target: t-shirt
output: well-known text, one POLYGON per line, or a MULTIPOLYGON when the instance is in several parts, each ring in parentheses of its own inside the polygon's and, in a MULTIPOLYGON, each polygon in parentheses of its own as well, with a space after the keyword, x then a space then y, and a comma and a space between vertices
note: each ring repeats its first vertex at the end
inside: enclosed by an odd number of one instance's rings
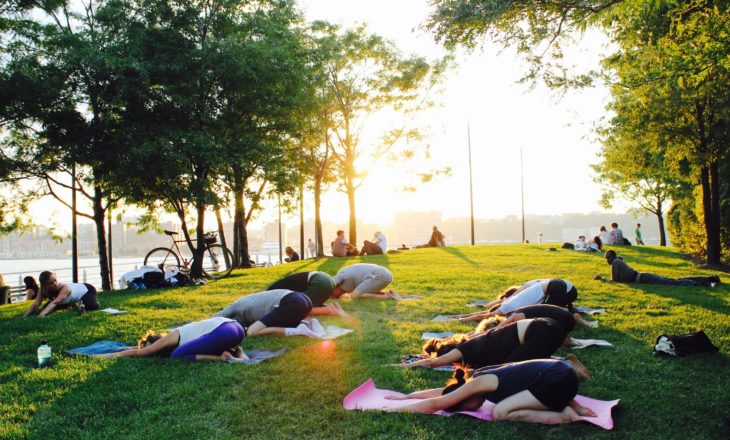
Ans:
POLYGON ((347 256, 347 247, 348 241, 343 237, 337 237, 333 243, 333 255, 339 257, 343 257, 347 256))
POLYGON ((504 327, 481 335, 468 340, 456 346, 463 356, 463 364, 475 368, 503 363, 515 349, 520 346, 517 323, 515 322, 504 327))
POLYGON ((300 257, 298 253, 296 252, 292 252, 291 256, 289 256, 289 260, 287 261, 292 262, 299 261, 300 259, 300 257))
POLYGON ((367 263, 358 263, 346 267, 337 272, 337 273, 333 278, 336 285, 346 292, 352 292, 356 287, 368 278, 373 276, 377 277, 382 276, 392 276, 389 270, 381 266, 367 263))
POLYGON ((272 284, 267 290, 286 289, 297 292, 302 292, 310 298, 314 307, 320 307, 332 294, 335 284, 331 276, 323 272, 315 271, 296 273, 288 276, 272 284))
POLYGON ((503 400, 522 391, 527 390, 540 383, 555 383, 567 375, 574 374, 569 364, 563 360, 553 359, 541 359, 513 363, 509 363, 494 367, 490 366, 476 370, 473 377, 477 377, 489 374, 497 375, 498 381, 498 386, 496 390, 485 395, 486 399, 493 403, 498 403, 503 400))
POLYGON ((549 280, 542 280, 532 284, 525 289, 505 299, 497 310, 504 314, 509 313, 521 307, 528 306, 526 305, 540 304, 545 300, 545 294, 543 288, 543 282, 549 282, 549 280))
POLYGON ((88 289, 86 285, 82 283, 71 283, 67 284, 71 291, 67 296, 60 304, 63 305, 68 305, 76 302, 81 300, 88 291, 88 289))
POLYGON ((383 253, 387 253, 387 240, 384 234, 380 233, 375 235, 376 242, 374 243, 376 244, 380 247, 383 253))
POLYGON ((210 333, 216 329, 221 325, 228 322, 235 322, 231 319, 222 317, 214 317, 205 320, 189 323, 175 329, 180 333, 178 347, 190 341, 199 337, 210 333))
POLYGON ((301 272, 289 275, 277 281, 267 288, 268 291, 280 289, 285 289, 293 291, 302 292, 307 288, 311 275, 317 272, 312 271, 310 272, 301 272))
POLYGON ((624 243, 622 231, 618 228, 616 228, 611 230, 610 235, 610 244, 617 245, 623 245, 624 243))
POLYGON ((599 237, 604 245, 607 244, 611 244, 610 241, 610 233, 607 231, 603 231, 599 233, 599 237))
POLYGON ((278 289, 274 290, 260 292, 243 297, 231 304, 223 310, 213 316, 220 317, 233 318, 244 326, 249 326, 259 320, 278 306, 281 300, 292 291, 287 289, 278 289))
POLYGON ((632 268, 620 258, 615 258, 611 265, 611 269, 612 281, 619 282, 628 283, 632 283, 636 282, 638 272, 632 268))

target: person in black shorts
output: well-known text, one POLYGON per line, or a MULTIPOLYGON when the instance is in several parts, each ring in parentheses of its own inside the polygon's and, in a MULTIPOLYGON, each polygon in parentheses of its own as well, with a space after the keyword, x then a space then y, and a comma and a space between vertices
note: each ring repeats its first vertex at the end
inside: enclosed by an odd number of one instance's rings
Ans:
POLYGON ((432 357, 409 363, 395 364, 400 367, 411 368, 419 366, 434 368, 459 362, 468 367, 475 368, 497 364, 550 357, 562 345, 566 335, 564 328, 557 322, 548 318, 539 318, 522 320, 508 325, 500 329, 490 331, 472 338, 460 337, 441 340, 429 339, 424 346, 424 351, 432 357))
POLYGON ((291 274, 273 283, 267 290, 286 289, 303 293, 309 297, 312 303, 312 309, 309 315, 339 315, 345 317, 350 317, 338 303, 324 304, 331 296, 335 287, 335 283, 333 279, 329 274, 318 271, 310 271, 291 274))
POLYGON ((405 395, 385 396, 390 400, 420 399, 420 401, 403 407, 386 409, 391 412, 431 413, 440 410, 445 410, 450 412, 478 410, 486 400, 496 404, 492 411, 492 415, 495 420, 522 421, 536 423, 566 423, 579 420, 583 417, 596 417, 595 412, 578 404, 574 399, 577 394, 580 378, 585 378, 586 367, 572 355, 564 360, 550 359, 540 359, 494 366, 476 370, 471 378, 467 379, 464 370, 458 368, 451 382, 445 387, 416 392, 405 395))
POLYGON ((576 324, 586 327, 597 327, 597 321, 587 321, 578 313, 572 313, 564 308, 547 304, 540 304, 521 307, 506 315, 506 318, 494 317, 482 320, 471 335, 474 336, 483 333, 491 328, 500 328, 523 319, 548 318, 553 319, 561 325, 568 334, 575 328, 576 324))

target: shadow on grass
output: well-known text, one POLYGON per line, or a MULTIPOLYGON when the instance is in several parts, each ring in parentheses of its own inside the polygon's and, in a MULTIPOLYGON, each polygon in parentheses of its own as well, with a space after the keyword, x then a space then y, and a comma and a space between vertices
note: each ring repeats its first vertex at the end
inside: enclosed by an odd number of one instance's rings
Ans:
POLYGON ((672 250, 659 248, 638 246, 614 246, 604 247, 603 252, 610 250, 614 250, 620 255, 626 252, 625 260, 629 265, 636 264, 640 264, 666 268, 676 268, 691 265, 691 261, 677 258, 677 252, 672 250), (667 258, 672 262, 666 262, 667 258))
POLYGON ((441 251, 447 253, 460 259, 477 268, 478 264, 468 257, 456 248, 452 247, 445 246, 447 247, 436 247, 441 251))
POLYGON ((320 271, 325 272, 333 276, 337 273, 338 270, 344 266, 347 261, 352 259, 354 257, 327 257, 314 261, 319 261, 320 263, 316 270, 320 271))
POLYGON ((730 315, 730 308, 724 298, 727 289, 721 285, 715 288, 705 287, 680 287, 646 284, 632 284, 633 287, 646 293, 661 297, 673 299, 683 304, 686 304, 720 313, 726 316, 730 315))

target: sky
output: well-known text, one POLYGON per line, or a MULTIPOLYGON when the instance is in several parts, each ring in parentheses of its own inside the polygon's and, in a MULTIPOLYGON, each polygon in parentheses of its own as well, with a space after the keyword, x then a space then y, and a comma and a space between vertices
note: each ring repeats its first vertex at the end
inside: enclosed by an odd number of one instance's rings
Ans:
MULTIPOLYGON (((369 177, 356 194, 358 218, 367 223, 389 223, 396 212, 440 210, 445 218, 469 216, 468 125, 470 128, 473 170, 474 209, 476 218, 496 218, 520 214, 520 154, 523 158, 525 214, 554 214, 599 211, 600 186, 594 182, 590 165, 597 162, 598 143, 593 140, 593 128, 604 116, 610 93, 605 87, 574 91, 560 97, 539 83, 533 87, 516 82, 527 70, 527 65, 513 50, 494 46, 485 41, 483 46, 471 53, 459 49, 456 54, 457 66, 449 72, 436 99, 441 105, 420 115, 414 123, 419 127, 425 127, 432 159, 426 163, 410 162, 406 164, 384 160, 373 163, 366 154, 362 164, 369 169, 369 177), (432 169, 437 167, 451 167, 451 174, 419 186, 416 192, 406 192, 401 189, 414 181, 407 169, 432 169)), ((326 20, 348 28, 364 22, 370 31, 390 39, 405 54, 414 54, 436 59, 446 53, 421 26, 429 12, 429 0, 370 0, 366 2, 334 0, 297 0, 308 20, 326 20)), ((575 46, 566 48, 566 60, 581 70, 595 68, 607 41, 600 33, 586 33, 575 46)), ((332 188, 323 197, 322 215, 325 220, 346 224, 348 216, 347 197, 332 188)), ((401 124, 400 118, 376 118, 369 119, 363 135, 364 152, 375 136, 388 128, 390 123, 401 124)), ((34 210, 45 213, 36 217, 36 222, 50 224, 43 217, 51 215, 59 225, 66 225, 66 209, 44 201, 34 210)), ((277 217, 276 204, 271 200, 254 222, 254 227, 277 217)), ((313 218, 313 203, 311 195, 305 199, 305 218, 313 218)), ((291 222, 296 217, 284 215, 291 222)))

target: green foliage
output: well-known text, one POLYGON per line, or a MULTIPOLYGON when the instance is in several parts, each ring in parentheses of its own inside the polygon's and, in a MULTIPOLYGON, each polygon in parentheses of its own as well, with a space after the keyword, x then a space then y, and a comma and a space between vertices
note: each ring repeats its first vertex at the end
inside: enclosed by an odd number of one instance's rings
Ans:
MULTIPOLYGON (((547 245, 503 245, 412 250, 399 254, 360 258, 307 260, 270 268, 234 272, 233 276, 204 286, 165 290, 111 292, 100 295, 102 306, 128 310, 127 314, 113 316, 91 311, 78 318, 74 311, 59 311, 44 319, 20 317, 28 305, 23 303, 0 307, 0 333, 7 335, 0 347, 0 436, 7 438, 267 438, 429 438, 580 438, 709 439, 726 438, 729 432, 724 422, 730 391, 727 373, 730 350, 728 284, 711 289, 601 283, 591 279, 596 272, 605 275, 610 270, 601 256, 568 251, 545 252, 547 245), (432 323, 435 314, 468 312, 467 302, 496 297, 506 286, 545 276, 565 276, 579 288, 578 305, 607 308, 597 329, 577 328, 575 337, 608 339, 615 348, 588 348, 574 352, 593 371, 593 379, 581 384, 580 394, 600 399, 622 399, 614 414, 615 427, 612 433, 584 423, 550 426, 511 422, 484 422, 471 418, 347 411, 342 408, 343 397, 370 377, 379 387, 408 392, 443 385, 449 374, 422 369, 404 370, 385 366, 420 350, 422 331, 468 331, 473 327, 460 323, 432 323), (387 266, 394 274, 393 288, 402 293, 422 295, 421 301, 340 301, 354 321, 324 316, 322 323, 354 328, 355 332, 326 344, 308 338, 253 337, 243 340, 244 349, 287 350, 284 355, 255 366, 189 362, 155 358, 103 360, 66 355, 64 351, 106 338, 132 343, 149 329, 163 331, 181 323, 207 317, 242 295, 257 291, 292 271, 320 270, 333 274, 340 268, 360 260, 387 266), (656 337, 663 332, 682 333, 703 328, 721 353, 668 359, 650 354, 656 337), (51 342, 55 364, 51 369, 34 370, 36 348, 44 337, 51 342)), ((634 268, 669 276, 704 274, 672 250, 644 247, 622 247, 619 251, 634 268)), ((562 349, 557 354, 562 357, 570 352, 562 349)))

